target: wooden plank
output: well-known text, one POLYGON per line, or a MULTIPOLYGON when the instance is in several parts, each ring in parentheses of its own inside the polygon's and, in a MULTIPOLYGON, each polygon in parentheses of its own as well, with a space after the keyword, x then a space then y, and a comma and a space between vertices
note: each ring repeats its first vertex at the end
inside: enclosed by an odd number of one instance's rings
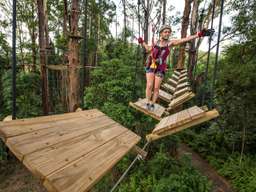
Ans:
POLYGON ((180 76, 181 73, 179 71, 175 70, 174 73, 175 74, 178 76, 180 76))
POLYGON ((187 77, 187 73, 182 73, 179 77, 179 79, 181 79, 185 77, 187 77))
POLYGON ((198 106, 194 106, 190 108, 189 107, 188 111, 191 117, 192 120, 193 118, 193 120, 201 117, 205 115, 205 111, 199 107, 198 106))
POLYGON ((166 124, 167 121, 168 123, 169 116, 165 117, 162 119, 161 120, 158 124, 157 123, 153 131, 151 132, 154 132, 156 130, 162 128, 160 127, 164 127, 162 126, 166 124))
POLYGON ((89 153, 85 156, 73 162, 66 167, 59 171, 55 172, 47 177, 43 184, 47 189, 58 192, 82 192, 87 191, 108 171, 139 141, 139 137, 135 134, 129 131, 99 147, 95 150, 89 153))
POLYGON ((181 111, 177 113, 171 115, 162 119, 159 124, 157 124, 155 128, 152 132, 155 134, 156 133, 158 134, 164 132, 168 130, 184 124, 189 122, 193 120, 201 117, 205 115, 205 111, 204 111, 200 108, 196 106, 193 106, 193 107, 181 111))
POLYGON ((128 130, 117 123, 113 124, 107 126, 100 129, 97 129, 69 140, 66 140, 57 144, 39 151, 30 154, 25 156, 23 162, 29 170, 37 176, 38 176, 42 179, 54 172, 61 169, 66 166, 70 163, 82 157, 109 141, 123 133, 128 130))
POLYGON ((90 109, 92 110, 88 110, 77 112, 66 113, 53 115, 46 116, 32 117, 34 118, 19 119, 8 122, 0 122, 0 125, 4 124, 5 125, 19 125, 17 126, 23 125, 27 125, 40 122, 49 122, 53 120, 59 120, 67 118, 71 118, 75 117, 79 114, 87 115, 89 116, 94 113, 97 112, 97 113, 100 112, 99 110, 95 109, 90 109))
POLYGON ((159 122, 161 123, 157 124, 157 125, 152 132, 154 133, 158 133, 163 131, 167 129, 169 129, 175 126, 177 121, 178 113, 176 113, 171 115, 167 117, 166 117, 159 122))
POLYGON ((171 93, 174 93, 175 91, 175 87, 174 87, 171 85, 167 83, 164 83, 161 87, 171 93))
POLYGON ((88 119, 96 117, 103 116, 104 114, 98 110, 94 109, 92 110, 88 110, 79 112, 62 114, 58 115, 46 116, 35 118, 24 119, 20 120, 16 120, 9 122, 0 122, 0 134, 5 140, 10 137, 16 136, 36 131, 43 129, 52 128, 50 127, 58 126, 63 123, 68 122, 76 121, 80 118, 88 119))
POLYGON ((214 109, 213 110, 206 112, 204 116, 200 118, 195 119, 187 123, 174 128, 167 131, 160 133, 162 134, 157 134, 153 133, 146 136, 148 142, 149 141, 153 141, 161 138, 164 137, 168 136, 181 131, 187 128, 189 128, 193 126, 197 125, 210 120, 219 116, 218 110, 214 109))
POLYGON ((182 73, 187 73, 187 69, 182 69, 184 70, 180 70, 180 74, 181 73, 184 74, 182 73))
POLYGON ((170 77, 167 81, 168 83, 174 87, 176 87, 178 83, 179 82, 172 79, 170 77))
POLYGON ((184 77, 179 79, 178 84, 183 83, 188 81, 188 77, 186 76, 184 77))
POLYGON ((129 105, 134 108, 146 114, 147 115, 148 115, 157 120, 161 120, 161 116, 162 116, 165 110, 165 108, 158 104, 155 104, 155 108, 152 112, 152 110, 148 110, 146 107, 147 99, 140 99, 140 100, 134 103, 130 102, 129 105))
POLYGON ((187 92, 182 95, 174 99, 170 102, 168 110, 170 110, 186 102, 191 99, 195 96, 195 94, 191 92, 187 92))
POLYGON ((179 79, 179 74, 178 76, 175 74, 174 73, 171 77, 171 79, 174 79, 172 80, 178 81, 179 79))
POLYGON ((188 87, 186 87, 180 90, 175 92, 173 97, 176 98, 184 94, 189 91, 190 91, 190 88, 188 87))
POLYGON ((171 101, 172 97, 172 95, 160 89, 159 92, 159 98, 169 103, 171 101))
POLYGON ((189 110, 185 110, 181 111, 180 113, 178 113, 177 117, 177 121, 175 125, 173 126, 175 127, 181 125, 182 125, 191 121, 192 119, 189 112, 187 111, 189 110))
POLYGON ((176 90, 178 90, 182 89, 186 87, 189 87, 189 83, 187 82, 183 82, 185 83, 179 83, 176 88, 176 90))
POLYGON ((44 129, 26 134, 14 137, 8 138, 6 143, 7 145, 15 155, 18 159, 22 160, 25 155, 29 154, 34 152, 51 146, 55 144, 69 139, 74 138, 87 133, 94 130, 99 129, 106 126, 115 124, 115 122, 106 116, 100 116, 102 117, 94 118, 89 120, 85 119, 80 119, 79 121, 70 123, 66 123, 62 125, 48 129, 44 129))

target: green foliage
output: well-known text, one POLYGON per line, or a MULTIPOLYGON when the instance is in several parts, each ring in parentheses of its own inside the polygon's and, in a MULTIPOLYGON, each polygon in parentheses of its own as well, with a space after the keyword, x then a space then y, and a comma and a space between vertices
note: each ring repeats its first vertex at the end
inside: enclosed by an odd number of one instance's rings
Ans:
POLYGON ((210 190, 210 184, 205 177, 203 177, 196 171, 192 168, 189 157, 184 156, 179 162, 163 153, 159 152, 155 154, 154 158, 150 160, 146 163, 140 163, 129 176, 126 183, 121 184, 118 190, 120 192, 173 192, 188 192, 190 191, 205 192, 210 190))
MULTIPOLYGON (((115 43, 116 46, 107 45, 107 51, 102 57, 102 61, 99 68, 94 70, 91 75, 92 80, 91 82, 91 86, 85 90, 86 94, 84 98, 86 108, 96 108, 100 109, 111 117, 115 120, 120 122, 124 125, 130 127, 135 126, 136 120, 133 111, 128 107, 128 103, 133 100, 136 96, 134 75, 136 74, 135 67, 135 62, 134 58, 136 56, 132 47, 128 47, 119 41, 115 43)), ((142 90, 142 87, 138 87, 138 89, 142 90)))
MULTIPOLYGON (((253 179, 255 176, 254 172, 255 172, 249 162, 251 162, 256 158, 250 155, 243 158, 241 165, 239 165, 239 158, 244 157, 243 153, 248 154, 255 154, 255 142, 256 134, 255 127, 256 105, 255 101, 256 93, 256 82, 255 75, 256 69, 255 42, 250 39, 253 35, 247 35, 250 33, 254 33, 253 30, 245 34, 247 41, 242 43, 232 45, 225 50, 219 65, 218 76, 214 99, 216 106, 220 113, 218 120, 210 124, 210 128, 206 129, 201 127, 196 129, 193 131, 189 130, 183 135, 185 140, 196 150, 200 152, 214 167, 220 170, 220 173, 232 180, 233 185, 240 191, 255 191, 255 179, 253 179), (241 155, 236 155, 237 153, 241 153, 241 155), (234 154, 231 156, 226 154, 234 154)), ((248 15, 244 15, 243 18, 248 18, 248 15)), ((246 22, 243 19, 238 22, 246 22)))
POLYGON ((231 180, 232 180, 232 183, 236 189, 237 188, 240 192, 252 192, 256 191, 256 162, 255 164, 256 157, 254 156, 244 156, 240 164, 240 156, 239 154, 235 154, 231 156, 230 156, 227 161, 223 164, 222 168, 219 171, 220 173, 231 180))
POLYGON ((243 44, 235 45, 226 50, 226 56, 223 62, 220 74, 220 79, 218 83, 217 94, 216 101, 220 107, 221 115, 221 122, 222 126, 229 130, 228 133, 228 137, 233 144, 239 149, 241 141, 242 133, 243 129, 247 130, 246 131, 246 141, 247 149, 255 151, 255 141, 256 133, 255 128, 256 118, 255 120, 256 112, 256 105, 255 101, 256 93, 256 78, 255 80, 256 67, 255 62, 256 64, 255 48, 251 46, 251 43, 245 43, 243 44))
MULTIPOLYGON (((41 102, 40 91, 41 87, 40 80, 40 75, 36 73, 31 73, 21 72, 17 74, 17 95, 16 99, 17 103, 17 116, 18 118, 22 118, 34 116, 37 116, 41 114, 41 102)), ((11 84, 12 86, 11 71, 7 71, 3 76, 3 97, 4 105, 5 112, 4 110, 5 115, 10 115, 12 110, 12 96, 11 92, 12 92, 11 84)))
POLYGON ((4 144, 0 139, 0 166, 1 164, 1 163, 5 161, 7 158, 7 154, 6 149, 4 144))

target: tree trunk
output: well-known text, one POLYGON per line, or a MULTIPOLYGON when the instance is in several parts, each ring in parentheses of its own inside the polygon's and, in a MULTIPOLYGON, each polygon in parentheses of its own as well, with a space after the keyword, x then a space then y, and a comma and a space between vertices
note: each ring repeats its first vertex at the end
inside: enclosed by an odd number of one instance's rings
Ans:
POLYGON ((49 41, 50 43, 49 39, 48 24, 48 20, 47 5, 47 0, 44 0, 44 9, 45 23, 44 27, 45 33, 45 39, 46 45, 46 49, 49 49, 49 41))
POLYGON ((44 115, 47 115, 49 111, 48 90, 47 72, 46 70, 46 43, 44 30, 45 26, 45 17, 44 12, 45 14, 44 7, 44 1, 42 0, 37 0, 38 9, 39 27, 39 40, 40 58, 41 73, 42 85, 42 93, 43 111, 44 115))
MULTIPOLYGON (((189 79, 192 80, 193 78, 193 71, 197 61, 197 55, 198 49, 196 49, 196 40, 192 40, 189 52, 189 58, 188 73, 189 79)), ((193 4, 191 20, 191 24, 190 31, 191 35, 195 34, 197 32, 198 22, 198 10, 199 4, 198 0, 194 0, 193 4)))
POLYGON ((67 27, 68 15, 68 11, 67 0, 64 0, 64 13, 63 28, 63 32, 66 37, 67 35, 67 27))
POLYGON ((32 45, 32 71, 35 72, 36 70, 36 30, 34 26, 33 25, 31 37, 32 45))
POLYGON ((79 104, 79 55, 79 51, 78 49, 79 45, 78 30, 78 20, 79 12, 78 8, 79 2, 78 0, 72 0, 71 17, 71 29, 70 33, 71 35, 68 46, 69 50, 68 61, 69 59, 68 72, 68 82, 69 80, 68 87, 68 97, 69 103, 68 101, 69 109, 67 109, 71 112, 76 110, 78 108, 79 104))
POLYGON ((19 45, 21 57, 21 65, 24 72, 25 69, 25 62, 23 48, 23 44, 22 46, 23 42, 23 38, 22 36, 23 32, 22 27, 22 23, 20 23, 22 22, 18 23, 18 28, 19 36, 18 34, 19 40, 19 45))
MULTIPOLYGON (((185 0, 185 6, 183 14, 182 26, 181 33, 181 38, 183 38, 187 36, 187 31, 189 23, 189 18, 191 7, 191 0, 185 0)), ((185 45, 181 45, 180 48, 179 54, 178 63, 176 68, 178 69, 182 69, 184 68, 185 54, 185 45)))

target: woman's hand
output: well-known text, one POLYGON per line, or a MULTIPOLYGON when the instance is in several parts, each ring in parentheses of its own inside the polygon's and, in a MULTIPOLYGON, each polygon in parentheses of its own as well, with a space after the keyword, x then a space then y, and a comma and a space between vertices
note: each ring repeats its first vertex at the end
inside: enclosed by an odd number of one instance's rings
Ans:
POLYGON ((213 29, 203 29, 203 30, 197 33, 198 37, 212 36, 214 34, 215 30, 213 29))

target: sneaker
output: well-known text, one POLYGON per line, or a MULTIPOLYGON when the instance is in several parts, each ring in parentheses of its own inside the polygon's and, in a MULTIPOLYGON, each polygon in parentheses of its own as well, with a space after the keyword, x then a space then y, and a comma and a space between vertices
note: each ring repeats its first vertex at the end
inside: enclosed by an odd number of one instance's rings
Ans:
POLYGON ((146 106, 147 110, 150 110, 151 108, 151 107, 150 103, 147 103, 146 106))
POLYGON ((153 105, 152 103, 150 107, 152 111, 155 109, 154 103, 153 105))

